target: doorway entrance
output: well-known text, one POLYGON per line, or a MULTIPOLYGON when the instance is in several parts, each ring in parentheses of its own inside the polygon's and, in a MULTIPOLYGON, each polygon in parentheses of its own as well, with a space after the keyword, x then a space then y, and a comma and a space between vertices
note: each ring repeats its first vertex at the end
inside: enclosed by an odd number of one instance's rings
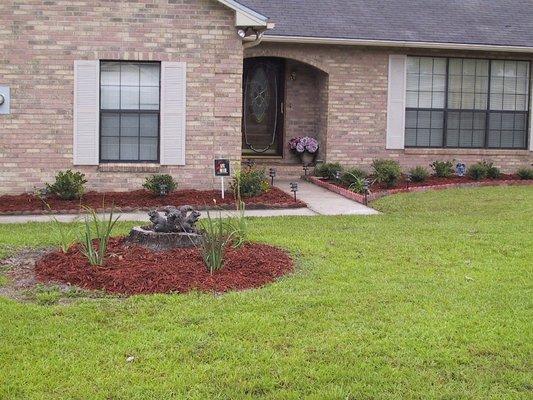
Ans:
POLYGON ((282 156, 283 148, 283 140, 285 81, 284 77, 285 69, 285 63, 283 59, 275 58, 259 58, 244 59, 243 82, 243 107, 242 130, 242 156, 277 157, 282 156))

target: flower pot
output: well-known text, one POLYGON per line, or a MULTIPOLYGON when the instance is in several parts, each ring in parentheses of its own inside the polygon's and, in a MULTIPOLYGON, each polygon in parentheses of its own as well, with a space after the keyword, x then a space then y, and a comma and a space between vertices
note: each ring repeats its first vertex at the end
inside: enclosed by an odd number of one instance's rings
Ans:
POLYGON ((315 156, 315 154, 304 151, 303 153, 299 153, 300 159, 303 165, 305 166, 309 166, 313 163, 315 156))

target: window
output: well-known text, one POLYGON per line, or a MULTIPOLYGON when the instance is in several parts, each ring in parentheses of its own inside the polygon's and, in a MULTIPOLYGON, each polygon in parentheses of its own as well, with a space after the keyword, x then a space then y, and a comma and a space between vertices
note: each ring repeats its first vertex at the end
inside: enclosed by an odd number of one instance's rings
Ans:
POLYGON ((405 147, 490 148, 527 148, 529 83, 530 62, 523 61, 429 57, 407 57, 405 147))
POLYGON ((159 157, 160 71, 160 63, 116 62, 101 62, 100 67, 100 162, 157 162, 159 157))

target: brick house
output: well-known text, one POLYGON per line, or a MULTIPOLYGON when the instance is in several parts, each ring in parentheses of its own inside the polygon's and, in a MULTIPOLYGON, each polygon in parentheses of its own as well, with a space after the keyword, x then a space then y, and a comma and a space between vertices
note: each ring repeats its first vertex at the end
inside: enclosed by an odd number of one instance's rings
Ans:
POLYGON ((301 173, 300 163, 286 148, 291 136, 314 136, 320 141, 320 160, 367 167, 374 157, 396 158, 404 167, 427 164, 436 159, 455 159, 468 163, 487 158, 507 172, 533 163, 531 65, 533 58, 533 8, 529 1, 449 0, 438 2, 426 0, 371 1, 353 0, 139 0, 119 1, 3 0, 0 7, 0 193, 19 193, 52 180, 57 171, 72 168, 86 173, 89 187, 101 190, 137 189, 149 173, 170 173, 182 187, 214 187, 213 159, 217 156, 229 157, 235 166, 244 158, 254 158, 260 165, 277 167, 280 175, 291 176, 301 173))

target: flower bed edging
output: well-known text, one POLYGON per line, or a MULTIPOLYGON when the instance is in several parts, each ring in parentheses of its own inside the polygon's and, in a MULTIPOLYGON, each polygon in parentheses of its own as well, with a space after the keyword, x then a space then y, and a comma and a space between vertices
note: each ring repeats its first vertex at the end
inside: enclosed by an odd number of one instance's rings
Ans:
MULTIPOLYGON (((369 202, 380 198, 386 196, 399 193, 422 192, 433 190, 440 190, 454 188, 482 187, 491 186, 500 186, 521 185, 519 186, 533 185, 533 180, 493 180, 491 181, 460 183, 455 183, 439 185, 420 186, 398 189, 392 189, 371 193, 366 197, 369 202)), ((307 180, 319 186, 355 201, 364 204, 364 195, 359 194, 342 187, 335 185, 317 177, 312 176, 308 176, 307 180)))

